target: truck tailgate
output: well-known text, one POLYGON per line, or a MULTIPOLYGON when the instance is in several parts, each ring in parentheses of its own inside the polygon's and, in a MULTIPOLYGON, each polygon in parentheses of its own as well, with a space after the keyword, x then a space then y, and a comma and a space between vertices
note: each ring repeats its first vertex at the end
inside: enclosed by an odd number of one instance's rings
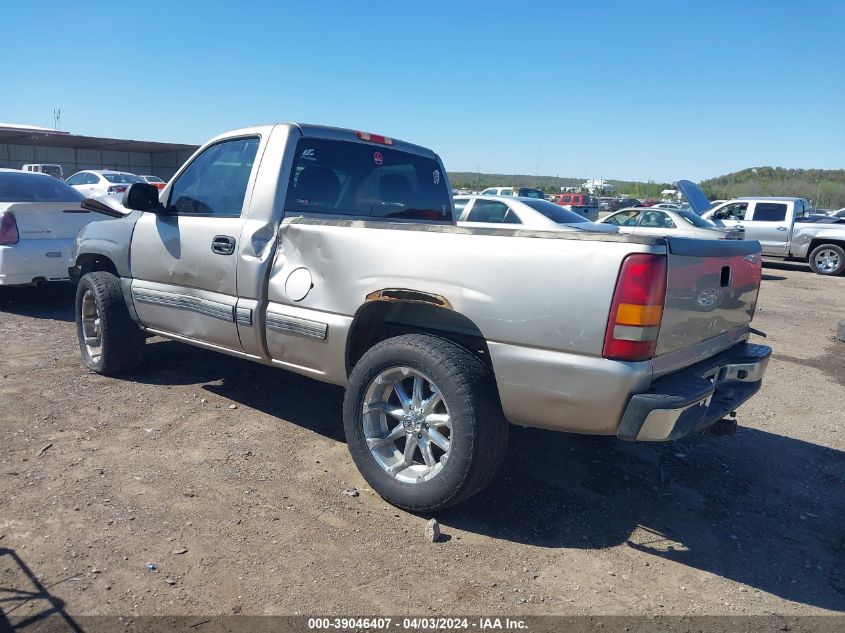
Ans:
POLYGON ((668 238, 668 265, 666 299, 656 352, 657 357, 693 346, 750 323, 755 310, 761 277, 761 247, 758 241, 734 240, 708 240, 668 238))

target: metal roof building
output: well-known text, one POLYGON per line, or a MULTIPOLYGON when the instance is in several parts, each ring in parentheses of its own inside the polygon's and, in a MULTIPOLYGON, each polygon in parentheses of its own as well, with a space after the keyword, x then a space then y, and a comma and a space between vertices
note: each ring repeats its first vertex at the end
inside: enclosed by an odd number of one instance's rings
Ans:
POLYGON ((182 164, 199 146, 194 145, 85 136, 44 128, 0 123, 0 166, 19 170, 23 164, 42 163, 61 164, 65 177, 84 169, 111 169, 139 174, 159 176, 167 181, 182 164))

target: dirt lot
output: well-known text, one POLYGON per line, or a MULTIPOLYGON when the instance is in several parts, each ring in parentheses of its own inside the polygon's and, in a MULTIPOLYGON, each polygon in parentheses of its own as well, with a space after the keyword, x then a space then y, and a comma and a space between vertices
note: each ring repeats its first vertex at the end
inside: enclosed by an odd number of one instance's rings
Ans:
POLYGON ((845 611, 845 345, 834 341, 837 320, 845 319, 845 278, 822 279, 801 265, 768 265, 755 326, 767 332, 775 353, 762 392, 739 412, 740 430, 734 438, 695 438, 667 445, 632 445, 609 439, 529 431, 514 432, 509 459, 495 484, 471 502, 439 515, 445 537, 434 545, 423 538, 426 519, 391 508, 366 487, 347 454, 340 423, 342 391, 287 373, 155 338, 147 344, 143 366, 125 379, 102 378, 87 371, 79 363, 69 288, 0 291, 0 600, 0 615, 16 618, 40 612, 51 598, 60 600, 69 614, 606 614, 807 614, 845 611), (44 588, 33 600, 13 591, 33 591, 33 580, 44 588), (341 494, 352 485, 361 491, 356 498, 341 494))

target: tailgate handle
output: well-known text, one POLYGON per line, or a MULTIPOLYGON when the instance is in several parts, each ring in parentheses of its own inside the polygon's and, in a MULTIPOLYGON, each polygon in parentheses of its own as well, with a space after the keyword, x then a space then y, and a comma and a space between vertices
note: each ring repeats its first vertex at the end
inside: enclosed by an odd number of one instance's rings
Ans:
POLYGON ((730 266, 723 266, 721 270, 720 282, 720 286, 723 288, 729 287, 731 282, 731 270, 730 266))

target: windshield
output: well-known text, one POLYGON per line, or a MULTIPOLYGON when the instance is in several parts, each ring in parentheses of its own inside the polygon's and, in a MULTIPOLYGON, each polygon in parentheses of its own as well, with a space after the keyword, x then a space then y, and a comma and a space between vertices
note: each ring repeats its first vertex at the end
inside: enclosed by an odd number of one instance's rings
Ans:
POLYGON ((574 212, 565 209, 560 206, 545 200, 521 200, 524 204, 537 211, 554 222, 560 224, 576 224, 589 223, 588 220, 574 212))
POLYGON ((703 218, 691 210, 676 210, 677 215, 688 223, 699 228, 712 229, 719 228, 712 222, 703 218))
POLYGON ((140 177, 133 174, 125 173, 103 173, 102 176, 112 183, 119 184, 126 184, 143 183, 144 181, 140 177))
POLYGON ((84 196, 64 182, 50 176, 38 174, 6 172, 0 172, 0 202, 79 202, 83 200, 84 196))
POLYGON ((452 222, 452 200, 449 195, 446 176, 437 160, 417 154, 365 143, 308 138, 301 138, 296 147, 296 161, 287 192, 285 210, 294 213, 315 213, 452 222))

